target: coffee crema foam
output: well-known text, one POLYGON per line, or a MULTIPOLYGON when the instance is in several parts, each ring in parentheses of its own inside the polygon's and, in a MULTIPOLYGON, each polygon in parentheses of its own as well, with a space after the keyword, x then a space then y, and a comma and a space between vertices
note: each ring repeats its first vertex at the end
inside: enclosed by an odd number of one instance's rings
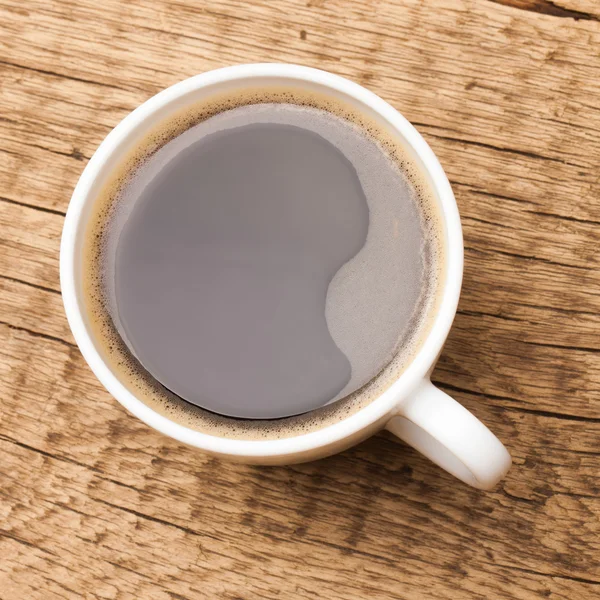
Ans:
MULTIPOLYGON (((258 90, 247 89, 224 96, 213 97, 186 108, 168 119, 138 141, 135 148, 110 177, 93 205, 85 236, 83 271, 86 311, 103 357, 123 385, 153 410, 179 424, 210 435, 234 439, 258 440, 287 438, 317 430, 344 419, 360 410, 381 395, 400 375, 412 360, 429 331, 441 296, 443 265, 443 238, 441 220, 435 198, 419 169, 408 156, 400 141, 394 139, 380 125, 349 105, 324 95, 290 88, 262 88, 258 90), (313 131, 323 134, 317 118, 325 112, 332 122, 339 121, 360 131, 377 150, 363 163, 371 170, 384 155, 397 166, 398 183, 410 190, 419 213, 423 237, 422 254, 425 274, 422 282, 412 282, 421 287, 417 314, 412 315, 408 328, 397 341, 382 370, 358 389, 346 396, 343 389, 334 402, 305 414, 273 420, 244 420, 222 416, 197 407, 167 390, 142 367, 125 344, 113 317, 116 313, 110 264, 119 230, 131 208, 132 191, 137 181, 143 180, 144 171, 168 144, 176 142, 192 129, 201 126, 207 131, 234 126, 251 107, 251 112, 272 111, 273 104, 296 108, 280 120, 289 121, 289 114, 297 113, 305 130, 312 117, 316 124, 313 131)), ((343 311, 336 313, 337 299, 367 297, 369 290, 362 281, 373 267, 363 260, 364 248, 338 271, 328 289, 326 315, 331 334, 339 347, 344 351, 344 341, 360 323, 345 322, 343 311)), ((378 184, 370 176, 365 190, 371 215, 366 246, 378 238, 378 223, 391 211, 372 202, 378 184)), ((352 155, 352 146, 343 140, 343 126, 329 138, 355 165, 361 154, 352 155)), ((387 253, 385 247, 376 258, 385 270, 387 253)), ((365 329, 376 315, 367 314, 362 325, 365 329)))

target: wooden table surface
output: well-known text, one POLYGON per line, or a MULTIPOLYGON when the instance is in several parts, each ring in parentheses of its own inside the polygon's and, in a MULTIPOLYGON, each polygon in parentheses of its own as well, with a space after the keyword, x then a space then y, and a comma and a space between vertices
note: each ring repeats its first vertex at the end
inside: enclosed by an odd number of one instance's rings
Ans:
POLYGON ((600 3, 596 0, 277 0, 273 2, 165 0, 0 0, 0 392, 0 599, 335 599, 590 599, 600 597, 600 171, 600 3), (439 157, 453 185, 462 216, 466 250, 465 283, 458 316, 433 379, 494 430, 515 457, 509 476, 491 493, 483 493, 459 483, 390 435, 382 434, 337 457, 289 468, 262 468, 224 463, 159 435, 127 413, 96 381, 77 349, 64 316, 59 289, 58 250, 64 215, 75 183, 98 144, 128 112, 161 89, 191 75, 231 63, 284 60, 319 67, 358 81, 389 101, 417 126, 439 157))

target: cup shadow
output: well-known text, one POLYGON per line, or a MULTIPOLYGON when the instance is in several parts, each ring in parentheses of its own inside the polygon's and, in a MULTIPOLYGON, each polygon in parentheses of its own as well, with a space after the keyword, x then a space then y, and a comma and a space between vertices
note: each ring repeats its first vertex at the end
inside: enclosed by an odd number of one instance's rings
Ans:
MULTIPOLYGON (((316 544, 333 548, 345 555, 372 555, 387 561, 422 556, 423 547, 440 547, 439 526, 462 510, 460 519, 467 519, 472 523, 481 518, 489 518, 490 501, 483 500, 480 492, 461 483, 385 431, 344 452, 318 461, 283 467, 238 466, 242 471, 240 479, 244 480, 243 507, 239 526, 278 542, 306 543, 308 548, 316 544)), ((470 545, 457 535, 455 552, 469 551, 470 545)))

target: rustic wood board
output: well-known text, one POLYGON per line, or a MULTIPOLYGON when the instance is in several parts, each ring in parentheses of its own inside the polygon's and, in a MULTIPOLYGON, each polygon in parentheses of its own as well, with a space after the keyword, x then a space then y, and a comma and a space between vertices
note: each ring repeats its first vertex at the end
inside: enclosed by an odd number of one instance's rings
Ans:
POLYGON ((272 1, 112 0, 0 0, 0 383, 2 403, 0 433, 0 596, 1 600, 254 598, 549 599, 585 600, 600 597, 600 371, 600 4, 595 0, 287 0, 272 1), (458 483, 391 436, 382 434, 343 454, 317 463, 285 468, 261 468, 222 463, 159 435, 125 412, 96 381, 77 350, 63 314, 58 281, 59 237, 70 194, 84 165, 102 139, 123 116, 160 89, 191 75, 229 63, 285 60, 323 68, 359 81, 391 102, 417 126, 439 156, 453 184, 463 219, 466 250, 465 284, 459 314, 433 379, 497 432, 514 456, 514 468, 493 493, 482 493, 458 483))

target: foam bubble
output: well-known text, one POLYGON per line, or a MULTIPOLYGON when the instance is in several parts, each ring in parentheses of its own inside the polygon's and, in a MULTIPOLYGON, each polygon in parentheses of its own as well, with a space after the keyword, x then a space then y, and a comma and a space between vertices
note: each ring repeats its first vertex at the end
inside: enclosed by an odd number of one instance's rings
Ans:
POLYGON ((267 439, 288 437, 321 428, 355 413, 383 393, 407 366, 427 334, 439 295, 442 266, 442 229, 434 197, 419 170, 398 141, 391 138, 379 125, 351 107, 328 97, 297 90, 247 90, 232 96, 211 99, 173 116, 138 142, 136 149, 106 184, 96 203, 88 227, 84 264, 85 298, 97 342, 106 360, 112 365, 121 381, 154 410, 188 427, 217 436, 244 439, 267 439), (236 126, 249 120, 297 125, 317 132, 339 148, 355 166, 369 205, 370 225, 366 244, 358 254, 338 271, 328 290, 326 316, 331 335, 352 364, 352 379, 332 404, 307 414, 273 421, 245 421, 216 415, 188 403, 166 390, 145 371, 128 349, 117 316, 110 266, 119 232, 137 198, 154 173, 187 145, 210 132, 236 126), (381 282, 402 276, 404 266, 401 248, 394 242, 402 238, 410 245, 410 230, 394 238, 393 229, 407 220, 421 224, 423 270, 418 277, 402 277, 412 283, 412 289, 403 291, 416 300, 407 307, 419 306, 415 314, 402 314, 402 307, 393 293, 395 286, 382 286, 381 282), (411 196, 413 202, 393 202, 402 194, 411 196), (356 129, 366 133, 361 144, 356 144, 356 129), (400 333, 394 325, 399 322, 409 323, 400 333), (373 286, 379 286, 379 294, 373 294, 373 286), (386 366, 373 377, 380 365, 386 366), (397 168, 390 170, 390 159, 397 168), (283 105, 280 111, 273 104, 283 105))

